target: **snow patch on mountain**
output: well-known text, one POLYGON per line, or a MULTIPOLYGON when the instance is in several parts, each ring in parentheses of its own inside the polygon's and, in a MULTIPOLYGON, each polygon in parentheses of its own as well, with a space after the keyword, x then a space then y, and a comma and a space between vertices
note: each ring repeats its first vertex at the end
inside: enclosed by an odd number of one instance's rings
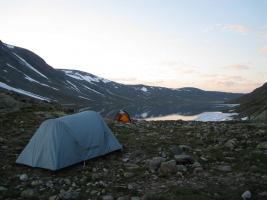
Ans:
POLYGON ((76 85, 71 82, 67 80, 67 84, 68 83, 73 87, 70 87, 78 92, 81 92, 76 85))
POLYGON ((0 87, 8 90, 12 91, 28 96, 41 100, 50 101, 52 100, 50 99, 49 98, 38 95, 24 90, 15 88, 8 85, 4 83, 0 82, 0 87))
POLYGON ((12 45, 7 44, 3 43, 5 46, 11 49, 12 49, 16 48, 12 45))
POLYGON ((85 99, 91 101, 93 101, 91 99, 81 96, 77 96, 80 98, 85 99))
POLYGON ((144 92, 148 92, 148 89, 146 87, 142 87, 140 90, 144 92))
POLYGON ((46 84, 42 83, 41 83, 30 77, 24 74, 25 75, 25 79, 29 80, 30 81, 38 84, 43 86, 51 88, 55 90, 60 90, 54 87, 52 87, 46 84))
POLYGON ((35 72, 41 76, 47 79, 49 79, 47 77, 36 69, 25 60, 17 54, 13 52, 13 53, 24 65, 28 67, 35 72))
POLYGON ((146 118, 148 116, 148 112, 145 112, 140 115, 142 118, 146 118))
POLYGON ((6 63, 7 66, 23 74, 23 72, 19 70, 10 64, 8 63, 6 63))
POLYGON ((85 85, 83 85, 85 88, 96 93, 101 95, 103 96, 105 95, 93 89, 88 87, 85 85))
POLYGON ((103 81, 101 82, 106 83, 111 82, 111 81, 100 77, 87 75, 84 75, 76 71, 68 70, 61 70, 64 71, 67 76, 74 78, 78 80, 84 80, 90 83, 94 82, 98 82, 103 81))

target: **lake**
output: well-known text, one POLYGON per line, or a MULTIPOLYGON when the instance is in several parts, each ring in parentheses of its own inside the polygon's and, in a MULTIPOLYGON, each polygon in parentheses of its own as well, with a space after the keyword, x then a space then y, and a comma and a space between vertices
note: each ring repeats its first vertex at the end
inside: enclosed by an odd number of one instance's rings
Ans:
POLYGON ((214 112, 204 112, 197 115, 188 115, 190 116, 175 114, 155 117, 143 118, 144 119, 148 121, 152 121, 167 120, 176 120, 193 121, 204 121, 202 122, 209 121, 227 121, 232 120, 235 115, 237 115, 237 113, 232 113, 214 112))
POLYGON ((190 120, 199 121, 220 121, 231 120, 236 113, 234 113, 236 104, 211 103, 200 103, 202 104, 174 105, 169 105, 171 104, 154 106, 155 105, 130 105, 122 107, 116 108, 107 109, 101 108, 102 110, 100 112, 102 116, 113 119, 118 111, 121 109, 127 111, 132 119, 141 120, 146 120, 150 121, 155 120, 179 120, 192 121, 190 120))
POLYGON ((239 104, 209 104, 205 105, 193 105, 185 106, 177 108, 171 107, 170 106, 166 107, 159 106, 157 107, 147 107, 143 109, 144 110, 137 112, 139 111, 130 110, 131 112, 131 116, 136 119, 142 119, 150 121, 165 120, 173 120, 196 121, 223 121, 232 120, 235 115, 237 115, 238 114, 234 112, 234 107, 238 105, 239 104))

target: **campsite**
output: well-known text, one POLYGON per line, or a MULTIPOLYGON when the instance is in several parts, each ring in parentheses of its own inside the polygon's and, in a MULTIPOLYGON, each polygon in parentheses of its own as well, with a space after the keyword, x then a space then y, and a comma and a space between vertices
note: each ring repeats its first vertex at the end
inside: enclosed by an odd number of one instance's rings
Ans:
POLYGON ((0 200, 267 200, 267 0, 85 0, 0 0, 0 200))
POLYGON ((1 152, 0 175, 0 199, 42 199, 46 200, 65 199, 150 199, 240 199, 241 195, 248 190, 252 193, 254 199, 266 199, 267 178, 266 157, 266 143, 265 143, 267 127, 265 123, 243 122, 197 122, 175 121, 134 121, 130 123, 120 123, 112 119, 105 119, 105 122, 119 142, 123 147, 121 151, 115 151, 103 156, 87 160, 56 171, 31 167, 14 163, 19 155, 28 143, 33 135, 44 121, 73 115, 72 111, 64 109, 56 105, 26 99, 9 94, 9 102, 16 101, 19 108, 16 112, 12 111, 14 106, 7 111, 1 113, 0 122, 1 126, 0 139, 1 152))

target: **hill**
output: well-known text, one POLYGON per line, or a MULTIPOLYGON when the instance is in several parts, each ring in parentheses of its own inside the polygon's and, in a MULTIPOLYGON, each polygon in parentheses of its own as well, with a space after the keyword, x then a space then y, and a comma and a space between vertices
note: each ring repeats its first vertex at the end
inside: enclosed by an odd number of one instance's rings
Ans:
POLYGON ((185 113, 193 107, 209 110, 212 104, 216 108, 216 104, 224 102, 241 96, 242 94, 211 91, 206 91, 191 87, 174 89, 141 85, 124 85, 89 73, 76 70, 62 69, 56 69, 47 64, 41 57, 26 49, 6 44, 0 41, 0 89, 11 91, 46 101, 52 102, 56 102, 62 105, 77 109, 86 108, 95 110, 107 116, 111 116, 116 113, 118 109, 124 108, 138 115, 145 111, 150 115, 157 114, 157 112, 152 113, 152 108, 161 108, 170 113, 178 110, 185 113))
POLYGON ((239 103, 240 105, 237 109, 236 111, 240 113, 241 117, 247 117, 251 119, 258 120, 267 120, 267 82, 260 87, 256 89, 252 92, 232 101, 232 103, 239 103))

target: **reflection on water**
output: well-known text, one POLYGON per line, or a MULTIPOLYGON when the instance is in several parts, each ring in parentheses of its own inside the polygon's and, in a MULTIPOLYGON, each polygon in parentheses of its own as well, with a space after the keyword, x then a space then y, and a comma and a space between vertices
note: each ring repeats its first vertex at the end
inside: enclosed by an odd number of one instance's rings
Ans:
POLYGON ((178 120, 191 121, 196 119, 197 117, 197 115, 188 116, 176 114, 172 114, 172 115, 161 116, 157 117, 144 118, 145 120, 150 121, 168 120, 178 120))
POLYGON ((237 113, 232 113, 214 112, 204 112, 197 115, 186 116, 184 115, 174 114, 165 116, 155 117, 145 118, 145 120, 150 121, 169 120, 176 120, 193 121, 204 121, 202 122, 209 121, 228 121, 233 119, 233 116, 237 115, 237 113))
POLYGON ((213 120, 214 121, 222 121, 223 119, 228 117, 228 113, 221 113, 231 110, 230 112, 234 112, 234 108, 237 104, 210 103, 196 103, 194 104, 181 105, 179 104, 175 105, 171 104, 154 106, 152 105, 130 105, 122 107, 116 108, 113 107, 109 108, 104 108, 102 107, 95 110, 100 110, 101 115, 107 118, 114 118, 117 112, 122 109, 128 112, 133 119, 159 120, 196 120, 203 121, 207 120, 209 121, 213 120))

